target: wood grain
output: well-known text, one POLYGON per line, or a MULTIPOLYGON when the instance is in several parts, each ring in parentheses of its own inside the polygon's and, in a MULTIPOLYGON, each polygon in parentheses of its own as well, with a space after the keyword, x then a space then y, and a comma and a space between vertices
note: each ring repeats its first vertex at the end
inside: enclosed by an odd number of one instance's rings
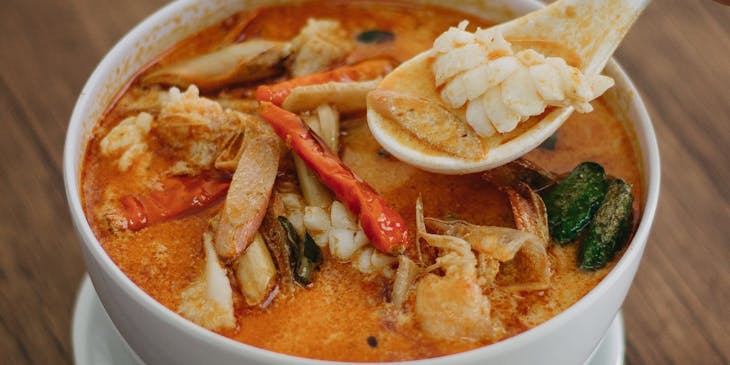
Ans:
MULTIPOLYGON (((730 7, 708 0, 654 0, 618 51, 618 58, 640 88, 652 116, 660 143, 663 171, 660 204, 650 241, 633 287, 624 306, 627 334, 627 364, 730 364, 730 228, 730 146, 730 7)), ((95 64, 126 31, 165 2, 160 0, 149 1, 73 0, 59 2, 36 0, 5 0, 0 15, 0 173, 0 218, 0 353, 5 364, 51 364, 71 362, 70 320, 75 293, 83 272, 83 264, 66 205, 61 174, 61 154, 66 126, 76 97, 95 64)))

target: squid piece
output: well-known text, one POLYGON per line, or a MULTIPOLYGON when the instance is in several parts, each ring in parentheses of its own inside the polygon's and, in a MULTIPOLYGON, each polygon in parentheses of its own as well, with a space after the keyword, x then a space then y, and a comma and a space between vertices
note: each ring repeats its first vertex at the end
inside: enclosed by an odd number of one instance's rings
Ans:
POLYGON ((203 234, 203 242, 205 258, 205 266, 201 274, 181 293, 181 303, 177 310, 181 315, 199 325, 211 330, 219 330, 233 328, 236 324, 233 305, 232 291, 226 270, 219 260, 213 246, 212 235, 209 231, 203 234))
POLYGON ((435 149, 468 160, 476 160, 482 158, 485 153, 484 148, 479 137, 476 132, 454 114, 441 105, 425 99, 393 91, 380 89, 368 93, 368 106, 384 117, 389 119, 412 134, 419 140, 430 145, 435 149))
POLYGON ((141 81, 143 85, 155 84, 172 85, 180 87, 187 87, 194 84, 204 91, 219 89, 226 86, 239 83, 256 81, 273 76, 283 71, 283 61, 290 55, 290 48, 289 43, 255 39, 227 46, 219 50, 163 67, 143 77, 141 81))
POLYGON ((368 245, 369 241, 365 233, 356 218, 343 203, 334 200, 329 207, 307 206, 304 210, 304 225, 307 231, 318 246, 324 249, 328 248, 332 257, 342 262, 351 262, 353 267, 362 273, 374 276, 379 276, 390 279, 395 275, 393 265, 399 260, 395 257, 378 252, 368 245))
POLYGON ((233 176, 222 212, 215 239, 215 247, 218 254, 223 258, 227 260, 235 259, 245 250, 252 241, 264 217, 277 173, 281 150, 281 146, 278 138, 270 126, 264 122, 257 119, 252 119, 247 123, 243 141, 244 146, 240 156, 236 170, 233 176))
POLYGON ((313 110, 319 106, 326 103, 334 107, 340 112, 345 113, 367 109, 366 101, 368 93, 376 88, 381 79, 379 78, 370 81, 354 82, 329 82, 324 84, 314 85, 307 85, 294 88, 291 93, 283 102, 282 107, 287 110, 297 113, 309 110, 313 110))

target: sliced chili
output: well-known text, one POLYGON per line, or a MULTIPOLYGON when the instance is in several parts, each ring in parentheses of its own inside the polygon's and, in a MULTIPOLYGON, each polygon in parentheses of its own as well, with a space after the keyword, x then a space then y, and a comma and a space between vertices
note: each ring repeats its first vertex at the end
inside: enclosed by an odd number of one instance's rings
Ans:
POLYGON ((142 195, 128 195, 120 198, 123 209, 122 213, 127 223, 127 228, 133 231, 139 230, 151 224, 167 220, 184 214, 202 209, 210 205, 226 194, 230 181, 218 179, 207 179, 200 177, 167 177, 163 182, 163 189, 151 191, 142 195))
POLYGON ((408 231, 404 220, 373 188, 354 174, 304 123, 299 116, 267 102, 263 102, 259 113, 273 128, 280 138, 293 148, 308 167, 312 169, 323 184, 330 188, 340 201, 346 204, 352 213, 359 217, 361 226, 372 244, 382 252, 390 254, 401 253, 410 240, 408 231))

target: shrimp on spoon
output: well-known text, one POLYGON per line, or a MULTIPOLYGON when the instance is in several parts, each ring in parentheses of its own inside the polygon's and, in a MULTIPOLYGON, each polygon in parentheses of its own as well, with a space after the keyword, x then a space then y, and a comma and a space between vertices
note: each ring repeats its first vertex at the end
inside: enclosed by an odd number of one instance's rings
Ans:
POLYGON ((505 164, 532 150, 555 132, 574 110, 583 113, 592 111, 591 101, 613 86, 613 79, 599 74, 631 26, 650 0, 559 0, 549 6, 495 27, 468 32, 466 20, 445 32, 435 40, 433 48, 418 55, 393 70, 368 97, 367 119, 372 134, 386 150, 399 159, 427 171, 449 174, 464 174, 487 170, 505 164))

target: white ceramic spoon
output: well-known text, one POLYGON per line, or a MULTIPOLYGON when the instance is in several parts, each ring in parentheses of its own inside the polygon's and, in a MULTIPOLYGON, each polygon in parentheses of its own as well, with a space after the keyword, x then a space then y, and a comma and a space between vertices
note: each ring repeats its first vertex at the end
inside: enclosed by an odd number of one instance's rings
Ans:
MULTIPOLYGON (((581 61, 579 69, 586 74, 599 74, 631 26, 651 0, 560 0, 546 7, 497 26, 506 39, 541 40, 555 42, 572 51, 581 61)), ((393 129, 384 125, 389 122, 369 106, 367 116, 370 130, 378 142, 389 152, 397 158, 424 170, 447 174, 463 174, 487 170, 507 163, 525 154, 539 145, 557 130, 573 111, 572 107, 557 108, 544 115, 539 122, 513 139, 490 148, 484 159, 468 160, 445 154, 426 153, 403 141, 393 129)), ((414 72, 430 71, 430 67, 424 67, 426 61, 431 55, 430 49, 405 62, 388 75, 380 85, 387 85, 388 90, 409 92, 417 88, 434 87, 426 84, 413 86, 414 72)))

